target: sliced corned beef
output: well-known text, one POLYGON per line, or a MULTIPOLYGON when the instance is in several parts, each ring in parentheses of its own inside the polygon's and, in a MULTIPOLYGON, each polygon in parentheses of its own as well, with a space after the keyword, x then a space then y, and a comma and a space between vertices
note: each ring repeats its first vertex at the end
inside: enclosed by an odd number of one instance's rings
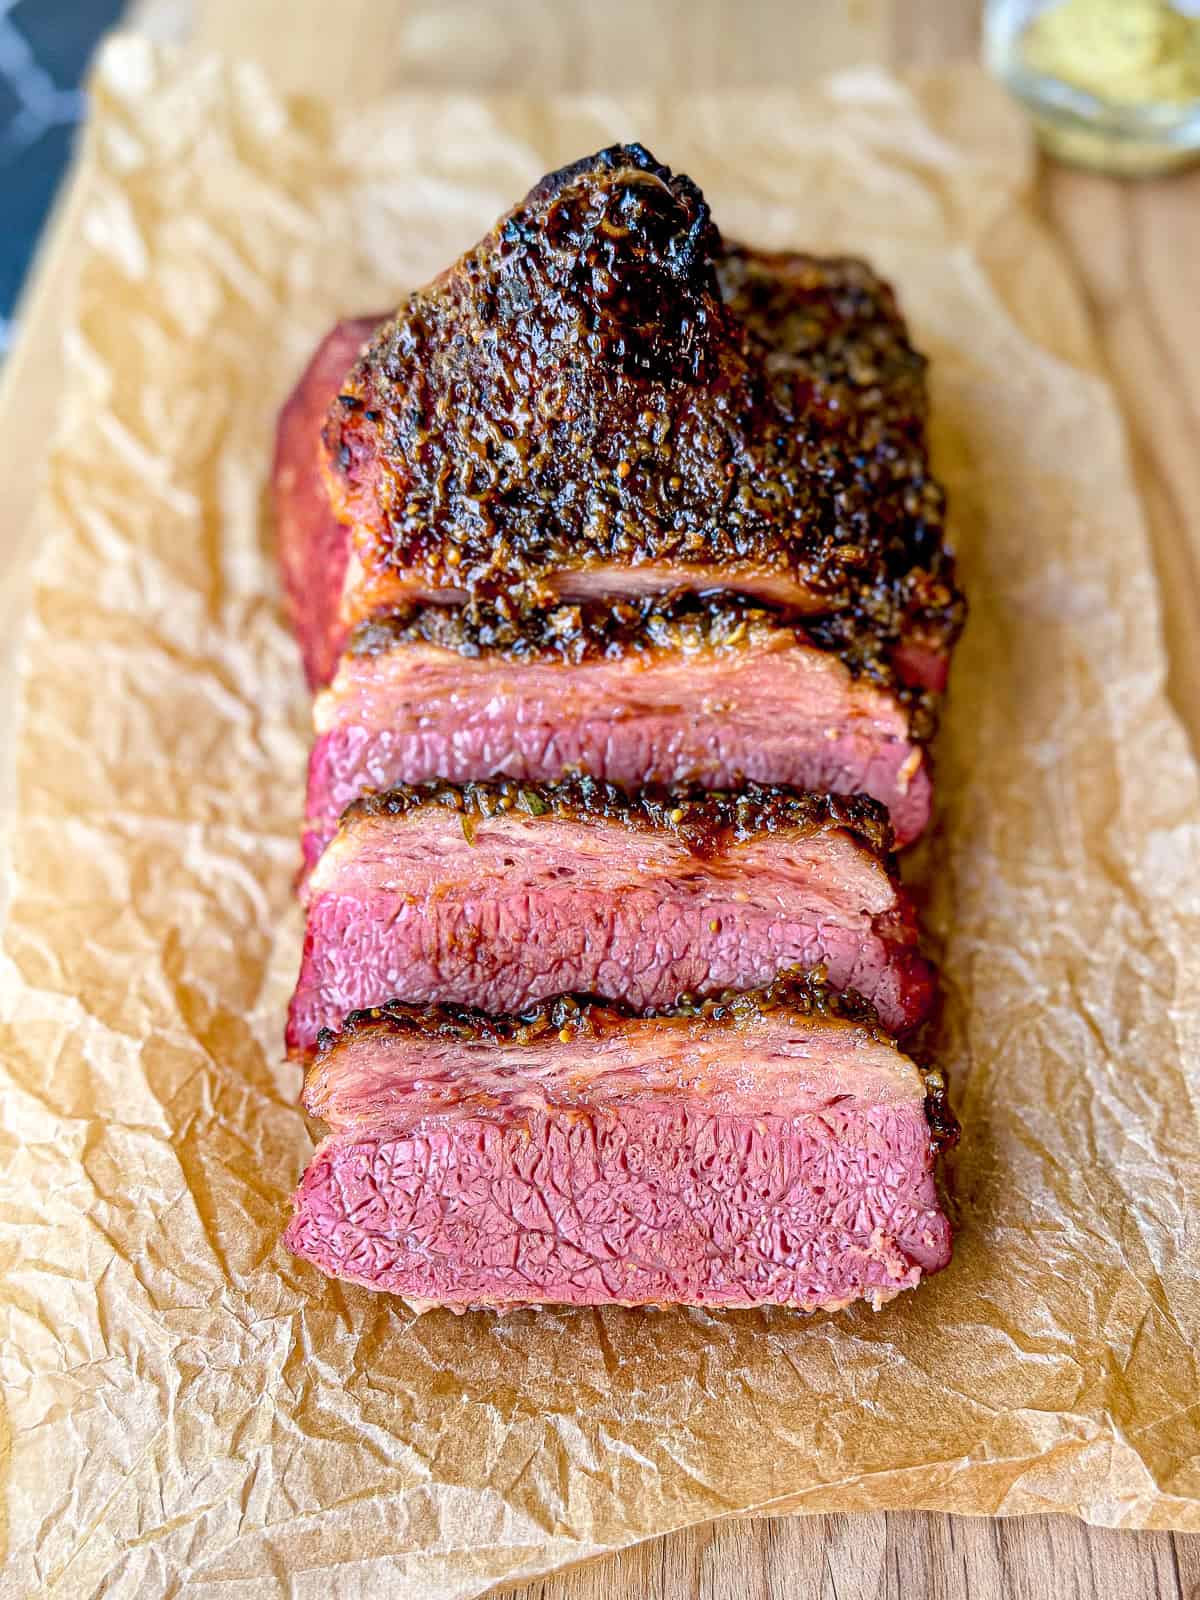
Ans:
POLYGON ((889 288, 861 263, 725 246, 698 188, 627 144, 550 174, 476 247, 390 318, 340 324, 317 353, 280 418, 275 471, 281 566, 311 685, 330 685, 319 699, 308 795, 307 945, 289 1020, 289 1049, 311 1060, 305 1105, 331 1127, 302 1181, 287 1242, 326 1272, 426 1304, 503 1307, 537 1303, 841 1306, 860 1297, 879 1304, 948 1260, 951 1237, 933 1186, 934 1149, 953 1130, 935 1073, 924 1077, 889 1038, 925 1018, 933 988, 890 857, 886 805, 900 845, 926 825, 931 791, 924 750, 963 611, 925 445, 925 375, 889 288))
POLYGON ((343 1033, 327 1035, 306 1087, 305 1106, 330 1126, 298 1188, 286 1243, 325 1273, 430 1306, 506 1308, 539 1303, 839 1308, 861 1297, 879 1305, 948 1262, 952 1237, 933 1182, 935 1147, 953 1131, 935 1075, 927 1079, 865 1015, 843 1007, 819 984, 803 981, 652 1017, 563 998, 522 1016, 493 1019, 467 1010, 393 1006, 349 1018, 343 1033))
POLYGON ((458 784, 502 775, 541 782, 582 771, 628 788, 684 782, 728 788, 744 780, 873 797, 888 807, 898 847, 908 843, 924 829, 931 807, 931 780, 925 744, 932 724, 931 696, 888 688, 864 674, 856 677, 834 653, 813 647, 806 634, 763 611, 725 598, 690 600, 595 612, 563 606, 506 631, 471 612, 422 611, 408 622, 361 629, 332 686, 318 698, 308 784, 306 858, 313 862, 347 804, 367 791, 443 778, 458 784))
POLYGON ((890 831, 876 803, 752 786, 730 795, 691 789, 640 792, 632 798, 610 786, 585 778, 558 784, 429 785, 390 791, 352 806, 307 884, 307 928, 299 981, 289 1012, 288 1045, 294 1056, 308 1057, 322 1027, 335 1026, 345 1013, 389 1000, 460 1003, 503 1013, 565 991, 587 992, 642 1008, 668 1005, 682 995, 759 987, 791 968, 823 965, 834 988, 864 994, 891 1032, 905 1032, 925 1020, 934 990, 931 970, 919 954, 913 913, 890 868, 890 831))

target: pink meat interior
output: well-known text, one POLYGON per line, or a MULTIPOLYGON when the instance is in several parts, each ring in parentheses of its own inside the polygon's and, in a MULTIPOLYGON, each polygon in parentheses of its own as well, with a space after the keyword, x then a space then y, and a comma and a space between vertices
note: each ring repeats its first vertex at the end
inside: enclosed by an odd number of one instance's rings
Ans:
POLYGON ((925 1019, 932 997, 932 974, 918 952, 911 909, 882 860, 855 835, 838 827, 767 833, 697 856, 670 830, 639 831, 602 819, 504 814, 472 822, 468 843, 461 814, 431 803, 404 816, 356 816, 326 850, 308 885, 308 923, 300 975, 289 1017, 289 1047, 302 1058, 312 1052, 320 1028, 337 1027, 347 1012, 398 997, 412 1003, 457 1002, 500 1014, 562 992, 591 993, 642 1009, 668 1007, 680 994, 756 988, 791 968, 824 965, 833 988, 857 990, 871 1000, 887 1029, 902 1033, 925 1019))
POLYGON ((727 649, 633 653, 575 664, 466 656, 419 642, 343 660, 335 684, 317 701, 307 803, 310 861, 330 835, 343 808, 365 791, 440 778, 460 783, 498 776, 552 781, 575 769, 626 787, 694 781, 716 789, 750 781, 846 794, 867 793, 888 806, 899 847, 917 837, 928 821, 932 787, 924 748, 911 739, 906 709, 887 690, 851 674, 837 657, 799 642, 791 630, 779 629, 763 643, 727 649))
POLYGON ((851 1023, 773 1013, 750 1024, 716 1028, 706 1019, 636 1019, 588 1038, 525 1046, 351 1034, 323 1058, 310 1078, 307 1104, 333 1126, 301 1182, 287 1239, 290 1248, 328 1273, 421 1302, 502 1307, 538 1303, 840 1306, 861 1297, 879 1304, 947 1263, 950 1231, 937 1202, 920 1075, 891 1045, 851 1023))

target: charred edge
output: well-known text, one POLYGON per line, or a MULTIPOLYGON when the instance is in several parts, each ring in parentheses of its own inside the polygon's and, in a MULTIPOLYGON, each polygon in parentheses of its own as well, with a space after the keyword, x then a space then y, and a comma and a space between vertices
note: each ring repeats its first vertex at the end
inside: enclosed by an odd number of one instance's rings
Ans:
POLYGON ((665 595, 648 595, 629 600, 565 603, 523 610, 500 596, 476 599, 457 607, 412 604, 358 625, 350 635, 347 652, 357 655, 380 655, 404 642, 433 643, 470 657, 488 654, 576 662, 660 650, 678 651, 736 647, 783 631, 808 643, 804 629, 786 622, 760 602, 724 591, 710 594, 681 590, 665 595))
POLYGON ((411 605, 357 626, 350 635, 346 653, 358 657, 381 656, 407 643, 426 643, 474 660, 489 655, 512 661, 582 663, 662 652, 687 654, 710 650, 734 650, 765 646, 783 634, 799 644, 838 655, 855 677, 864 677, 888 690, 907 710, 913 742, 927 743, 936 732, 936 695, 897 683, 888 652, 865 635, 856 640, 840 639, 835 619, 810 619, 802 626, 745 595, 681 591, 627 601, 567 604, 523 610, 500 597, 474 600, 458 607, 411 605))
POLYGON ((786 973, 769 985, 753 991, 729 991, 704 999, 682 996, 670 1007, 641 1011, 621 1003, 572 994, 552 998, 522 1012, 494 1016, 474 1008, 447 1004, 419 1006, 396 1000, 347 1014, 340 1031, 322 1029, 317 1040, 319 1054, 327 1054, 348 1038, 372 1034, 423 1037, 467 1043, 504 1044, 531 1044, 557 1037, 563 1040, 594 1037, 636 1019, 701 1019, 721 1027, 742 1025, 782 1010, 799 1016, 848 1021, 861 1025, 880 1041, 895 1042, 881 1026, 871 1003, 853 991, 837 992, 829 987, 822 967, 786 973))
POLYGON ((830 474, 837 505, 817 521, 826 552, 822 558, 829 613, 809 626, 813 641, 841 655, 853 669, 892 683, 889 655, 904 634, 917 632, 947 652, 956 644, 966 617, 965 601, 956 584, 954 555, 945 539, 945 495, 930 471, 925 433, 928 409, 925 357, 912 346, 893 290, 865 261, 850 257, 819 257, 801 252, 767 252, 727 243, 715 266, 723 301, 756 346, 781 409, 793 418, 805 449, 819 441, 805 407, 834 399, 849 423, 849 434, 830 451, 827 440, 820 448, 820 473, 830 474))
POLYGON ((547 573, 604 564, 753 562, 794 576, 823 599, 827 615, 813 637, 874 673, 887 674, 889 653, 906 633, 948 648, 962 624, 963 609, 944 535, 944 496, 928 467, 924 359, 911 347, 891 289, 862 263, 725 248, 696 186, 633 145, 612 147, 549 176, 472 251, 406 304, 379 335, 343 389, 362 409, 334 405, 325 436, 333 471, 351 479, 374 458, 382 464, 382 528, 373 561, 479 594, 516 594, 524 607, 542 604, 547 573), (545 380, 543 414, 529 420, 530 372, 545 380))
POLYGON ((549 202, 580 181, 586 181, 594 175, 616 174, 623 170, 639 171, 658 179, 680 203, 687 226, 672 244, 670 263, 677 276, 684 277, 693 272, 701 261, 716 254, 721 242, 707 202, 698 186, 687 175, 677 175, 659 161, 639 142, 612 145, 544 176, 530 191, 501 229, 502 238, 506 230, 524 243, 521 218, 526 213, 539 211, 549 202))
POLYGON ((477 821, 510 814, 590 823, 614 823, 634 832, 671 832, 696 856, 714 855, 723 845, 773 833, 841 828, 851 832, 878 857, 889 857, 894 841, 886 807, 866 795, 845 796, 749 783, 735 791, 708 790, 696 784, 667 787, 648 786, 631 794, 589 775, 549 782, 494 779, 456 785, 440 779, 417 785, 403 785, 355 800, 342 815, 341 828, 351 828, 362 819, 406 817, 427 808, 444 808, 459 814, 469 842, 477 821))
POLYGON ((945 1077, 939 1069, 922 1070, 925 1089, 925 1112, 930 1131, 930 1144, 935 1155, 955 1146, 960 1140, 961 1127, 949 1103, 945 1077))

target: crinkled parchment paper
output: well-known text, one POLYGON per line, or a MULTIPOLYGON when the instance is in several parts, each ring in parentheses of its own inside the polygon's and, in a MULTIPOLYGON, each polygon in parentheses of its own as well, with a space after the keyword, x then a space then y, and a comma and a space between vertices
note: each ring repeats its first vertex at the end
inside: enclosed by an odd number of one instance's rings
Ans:
POLYGON ((104 56, 86 161, 80 304, 62 309, 69 356, 49 486, 40 503, 41 568, 29 639, 3 994, 2 1358, 12 1445, 6 1595, 460 1597, 705 1517, 755 1510, 927 1507, 988 1514, 1057 1510, 1120 1526, 1200 1527, 1197 999, 1200 982, 1200 792, 1191 758, 1164 701, 1155 589, 1113 398, 1096 375, 1076 295, 1024 204, 1021 140, 965 94, 916 95, 870 73, 807 96, 520 103, 409 96, 371 107, 281 103, 251 70, 176 64, 122 41, 104 56), (631 134, 703 183, 726 230, 762 243, 865 252, 895 281, 932 366, 938 463, 949 483, 972 610, 939 749, 940 825, 915 864, 947 987, 943 1047, 966 1132, 950 1175, 962 1222, 953 1268, 878 1314, 557 1312, 416 1319, 391 1301, 329 1283, 279 1249, 288 1195, 311 1147, 279 1038, 300 932, 291 900, 308 712, 295 650, 281 621, 263 490, 275 410, 314 341, 336 315, 384 306, 450 259, 548 166, 631 134))

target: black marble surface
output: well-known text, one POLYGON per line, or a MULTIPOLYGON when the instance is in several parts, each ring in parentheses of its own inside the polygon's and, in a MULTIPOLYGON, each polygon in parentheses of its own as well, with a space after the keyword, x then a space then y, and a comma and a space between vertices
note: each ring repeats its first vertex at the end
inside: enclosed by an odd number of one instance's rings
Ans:
POLYGON ((0 0, 0 233, 0 353, 11 338, 13 310, 40 231, 65 168, 85 103, 79 86, 100 35, 117 22, 124 0, 0 0))

